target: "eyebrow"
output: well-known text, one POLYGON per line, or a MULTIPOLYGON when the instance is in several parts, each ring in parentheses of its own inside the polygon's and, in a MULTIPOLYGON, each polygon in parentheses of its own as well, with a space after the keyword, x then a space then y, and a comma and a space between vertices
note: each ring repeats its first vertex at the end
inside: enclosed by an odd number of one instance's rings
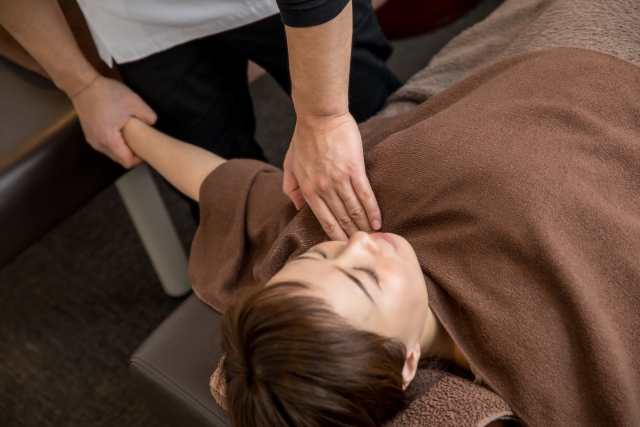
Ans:
MULTIPOLYGON (((345 275, 362 290, 369 299, 375 306, 375 302, 360 280, 351 274, 347 271, 340 267, 334 267, 345 275)), ((326 254, 316 249, 312 249, 308 252, 306 252, 288 262, 291 262, 302 259, 319 260, 318 258, 306 256, 309 252, 314 252, 320 254, 323 258, 327 259, 326 254)))

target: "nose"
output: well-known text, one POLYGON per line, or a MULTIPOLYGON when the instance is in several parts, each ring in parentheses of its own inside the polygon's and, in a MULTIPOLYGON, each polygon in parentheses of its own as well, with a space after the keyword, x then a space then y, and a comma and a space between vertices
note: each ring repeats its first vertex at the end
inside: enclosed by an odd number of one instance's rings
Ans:
POLYGON ((360 254, 364 252, 375 256, 380 254, 380 249, 374 240, 371 235, 363 231, 358 231, 350 237, 345 247, 344 247, 341 255, 343 254, 347 256, 360 254))

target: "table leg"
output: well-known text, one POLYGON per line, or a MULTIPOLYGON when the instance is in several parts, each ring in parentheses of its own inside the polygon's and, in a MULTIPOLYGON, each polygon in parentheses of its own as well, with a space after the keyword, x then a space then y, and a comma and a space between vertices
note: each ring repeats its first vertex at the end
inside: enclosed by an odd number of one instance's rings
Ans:
POLYGON ((129 171, 116 182, 116 186, 138 233, 165 292, 169 296, 176 297, 184 295, 191 290, 187 270, 187 257, 174 227, 147 165, 143 164, 129 171))

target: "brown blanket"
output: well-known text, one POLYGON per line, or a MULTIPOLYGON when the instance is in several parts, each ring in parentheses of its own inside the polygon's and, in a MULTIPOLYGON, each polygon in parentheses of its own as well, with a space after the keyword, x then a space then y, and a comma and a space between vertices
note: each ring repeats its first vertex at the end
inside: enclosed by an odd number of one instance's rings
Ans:
POLYGON ((428 67, 414 75, 402 88, 388 98, 386 107, 379 113, 378 117, 389 117, 409 110, 477 71, 502 59, 516 54, 541 48, 565 46, 588 48, 616 55, 640 65, 640 2, 636 0, 506 0, 488 17, 455 37, 433 58, 428 67))
MULTIPOLYGON (((525 53, 501 61, 468 78, 367 137, 366 165, 382 210, 385 231, 402 234, 415 248, 426 278, 432 308, 474 368, 529 426, 639 426, 640 418, 640 242, 640 70, 636 65, 610 55, 577 48, 552 48, 525 53)), ((211 174, 201 189, 202 221, 193 244, 190 273, 194 290, 206 303, 223 312, 236 288, 268 280, 288 258, 327 238, 308 207, 298 213, 281 192, 281 174, 277 169, 252 161, 229 161, 211 174)))

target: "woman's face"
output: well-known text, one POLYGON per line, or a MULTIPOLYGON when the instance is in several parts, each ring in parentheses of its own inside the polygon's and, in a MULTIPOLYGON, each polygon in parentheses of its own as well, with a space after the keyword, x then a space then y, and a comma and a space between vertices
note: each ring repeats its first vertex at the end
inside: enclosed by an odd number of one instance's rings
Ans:
POLYGON ((324 299, 336 313, 358 329, 373 332, 383 336, 400 339, 409 349, 419 341, 429 312, 427 291, 423 275, 413 248, 405 239, 397 235, 381 233, 368 234, 364 232, 358 232, 347 241, 327 241, 315 246, 303 254, 287 263, 268 283, 291 281, 308 284, 310 295, 324 299))

